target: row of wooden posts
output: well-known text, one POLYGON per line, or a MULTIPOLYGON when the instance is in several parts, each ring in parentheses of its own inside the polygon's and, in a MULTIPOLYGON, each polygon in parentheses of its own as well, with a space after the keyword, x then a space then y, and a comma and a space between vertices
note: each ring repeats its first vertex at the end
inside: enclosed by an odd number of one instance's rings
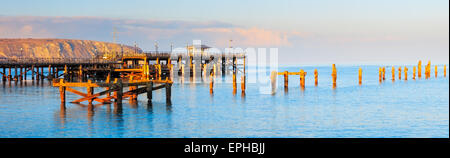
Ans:
MULTIPOLYGON (((408 80, 408 67, 405 66, 402 72, 402 66, 398 67, 398 79, 401 80, 402 78, 402 73, 404 73, 404 80, 408 80)), ((426 79, 429 79, 431 76, 431 63, 429 60, 428 63, 425 67, 425 70, 424 74, 426 79)), ((379 70, 379 81, 380 83, 386 79, 385 75, 386 69, 385 67, 380 67, 379 70)), ((422 63, 420 60, 417 67, 417 77, 420 79, 422 76, 422 63)), ((391 69, 392 75, 392 81, 395 81, 395 78, 396 70, 394 66, 392 66, 392 71, 391 69)), ((412 79, 415 80, 416 78, 416 66, 413 66, 413 70, 412 79)), ((438 76, 438 67, 436 64, 434 68, 435 70, 435 78, 439 77, 438 76)), ((444 77, 446 77, 446 65, 444 65, 443 70, 444 77)))
MULTIPOLYGON (((279 75, 283 75, 284 77, 284 87, 286 91, 288 87, 288 79, 289 75, 299 75, 300 81, 300 86, 303 90, 305 87, 305 77, 307 73, 302 69, 301 68, 299 72, 287 72, 289 71, 279 72, 273 71, 271 74, 272 88, 276 87, 276 76, 279 75)), ((332 67, 332 74, 331 72, 332 79, 332 83, 334 89, 337 85, 336 80, 337 82, 337 72, 335 64, 333 64, 332 67)), ((379 70, 379 81, 381 82, 386 79, 385 76, 386 68, 384 67, 380 67, 379 70)), ((425 67, 425 78, 427 79, 431 77, 431 62, 429 61, 427 65, 425 67)), ((358 81, 359 85, 362 85, 362 73, 363 71, 361 67, 358 70, 358 81)), ((316 68, 314 71, 315 86, 318 86, 318 71, 316 68)), ((420 62, 419 60, 418 67, 418 77, 421 78, 422 72, 421 60, 420 62)), ((405 65, 404 69, 404 79, 407 80, 408 78, 408 69, 405 65)), ((398 77, 400 81, 402 78, 402 67, 398 67, 398 77)), ((393 65, 392 70, 392 79, 394 82, 395 78, 395 68, 393 65)), ((414 66, 413 69, 413 75, 412 77, 415 81, 416 77, 416 66, 414 66)), ((436 64, 435 66, 435 76, 437 79, 438 73, 438 68, 436 64)), ((443 72, 445 78, 446 76, 446 65, 444 65, 444 70, 443 72)))
POLYGON ((58 70, 53 67, 49 66, 48 69, 48 74, 46 77, 44 74, 44 67, 40 66, 41 67, 29 66, 31 67, 25 66, 26 67, 19 66, 15 66, 13 67, 3 67, 2 77, 2 81, 4 82, 9 81, 7 82, 16 81, 20 81, 27 80, 27 75, 28 71, 31 71, 31 79, 39 81, 39 80, 43 80, 46 78, 56 78, 58 75, 58 70), (12 75, 12 69, 14 69, 14 75, 12 75), (8 69, 8 72, 6 72, 6 69, 8 69))

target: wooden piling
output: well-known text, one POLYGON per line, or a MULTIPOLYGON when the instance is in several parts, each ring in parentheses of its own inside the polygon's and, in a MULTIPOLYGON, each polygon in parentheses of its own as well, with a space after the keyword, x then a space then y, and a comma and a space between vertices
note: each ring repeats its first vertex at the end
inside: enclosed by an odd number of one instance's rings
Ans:
POLYGON ((301 69, 299 74, 300 76, 300 85, 302 90, 306 89, 305 88, 305 80, 306 78, 305 77, 307 73, 308 72, 306 72, 302 69, 301 69))
POLYGON ((315 85, 316 86, 318 86, 318 71, 316 68, 314 71, 315 85))
POLYGON ((439 66, 435 65, 435 78, 437 78, 438 74, 438 69, 437 71, 438 67, 439 66))
POLYGON ((392 66, 392 81, 395 81, 395 68, 396 67, 392 66))
POLYGON ((23 69, 21 65, 19 69, 20 69, 19 73, 20 71, 18 78, 19 76, 19 80, 22 81, 23 79, 23 69))
POLYGON ((213 94, 213 88, 214 80, 212 75, 210 75, 210 83, 209 87, 210 91, 210 94, 213 94))
POLYGON ((41 75, 40 75, 42 80, 43 82, 45 78, 44 77, 44 67, 41 67, 41 75))
MULTIPOLYGON (((66 97, 65 93, 66 87, 65 86, 60 86, 59 89, 60 93, 61 103, 65 103, 65 99, 66 97)), ((64 83, 64 80, 62 79, 59 80, 59 81, 61 85, 65 84, 64 83)))
POLYGON ((332 67, 332 74, 333 88, 336 88, 337 72, 335 64, 333 64, 332 67))
POLYGON ((14 81, 18 82, 16 81, 18 81, 18 77, 17 73, 18 71, 17 70, 17 66, 14 66, 15 69, 14 72, 15 70, 14 75, 14 81))
POLYGON ((444 65, 444 71, 443 69, 444 73, 444 77, 446 77, 446 65, 444 65))
POLYGON ((275 86, 277 86, 276 82, 277 84, 276 78, 277 80, 277 73, 276 71, 272 71, 271 74, 270 78, 271 80, 271 94, 275 94, 276 92, 277 87, 275 86))
POLYGON ((241 91, 244 96, 245 94, 245 87, 246 89, 245 84, 246 80, 245 82, 245 76, 241 76, 241 91))
POLYGON ((384 66, 382 69, 382 74, 383 82, 385 79, 385 74, 386 70, 384 66))
POLYGON ((378 74, 379 78, 379 81, 381 84, 382 80, 382 69, 383 68, 379 67, 379 76, 378 74))
POLYGON ((401 80, 402 69, 401 65, 398 69, 398 72, 399 80, 401 80))
POLYGON ((147 82, 146 87, 147 95, 148 103, 151 103, 152 101, 152 94, 153 82, 147 82))
POLYGON ((359 72, 358 70, 359 74, 358 77, 359 81, 359 85, 362 85, 362 69, 363 68, 359 67, 359 72))
POLYGON ((41 78, 39 74, 40 74, 39 69, 39 67, 36 67, 36 80, 39 81, 40 81, 41 78))
POLYGON ((166 95, 166 104, 171 105, 171 83, 165 83, 166 95))
POLYGON ((422 62, 423 61, 419 60, 417 68, 418 68, 418 78, 420 79, 421 78, 422 70, 422 64, 421 66, 422 62))
POLYGON ((118 89, 116 95, 117 101, 116 99, 117 104, 121 105, 122 104, 123 90, 123 84, 121 79, 119 79, 118 82, 118 89))
POLYGON ((416 76, 416 66, 414 66, 413 69, 413 80, 415 80, 416 76))
POLYGON ((232 77, 233 83, 233 95, 235 95, 237 90, 236 78, 236 74, 234 72, 232 77))
POLYGON ((405 80, 409 79, 408 78, 407 76, 408 70, 408 69, 405 65, 404 72, 405 74, 404 79, 405 80))
MULTIPOLYGON (((89 97, 93 95, 94 91, 94 87, 92 87, 88 86, 87 89, 87 93, 89 97)), ((90 99, 88 100, 90 104, 91 104, 94 99, 93 97, 92 99, 90 99)), ((88 84, 91 84, 93 82, 90 80, 88 80, 88 84)))
POLYGON ((288 88, 288 71, 285 71, 284 74, 284 87, 286 91, 288 88))

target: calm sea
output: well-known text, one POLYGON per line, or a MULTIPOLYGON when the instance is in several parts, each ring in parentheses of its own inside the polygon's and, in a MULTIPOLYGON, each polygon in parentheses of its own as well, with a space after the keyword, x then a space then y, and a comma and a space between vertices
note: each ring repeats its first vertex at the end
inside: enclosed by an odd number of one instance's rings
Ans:
MULTIPOLYGON (((213 96, 209 92, 209 83, 188 83, 186 78, 184 83, 174 83, 172 90, 172 105, 166 105, 164 90, 154 91, 153 96, 153 105, 149 106, 145 95, 140 95, 137 103, 130 103, 126 99, 121 109, 115 104, 95 105, 92 109, 86 104, 66 104, 65 108, 61 108, 58 88, 49 86, 48 81, 38 85, 29 81, 22 84, 0 83, 0 137, 165 137, 313 137, 449 137, 449 77, 443 78, 443 66, 439 66, 438 78, 434 78, 434 66, 431 79, 420 79, 412 80, 412 66, 409 66, 408 80, 391 82, 391 68, 386 66, 386 79, 381 85, 378 81, 378 66, 363 66, 363 86, 358 86, 358 66, 337 66, 338 74, 337 89, 331 87, 331 67, 306 67, 301 68, 308 72, 305 90, 300 89, 298 76, 289 76, 289 91, 285 92, 283 86, 283 77, 279 75, 277 93, 273 95, 261 93, 261 86, 254 83, 247 83, 246 95, 242 97, 238 83, 237 94, 233 95, 232 84, 219 82, 230 80, 231 76, 217 76, 213 96), (313 71, 317 68, 319 72, 319 86, 314 86, 313 71)), ((279 67, 279 71, 299 71, 300 67, 279 67)), ((67 92, 67 102, 80 98, 74 94, 67 92)), ((96 93, 102 90, 95 88, 96 93)))

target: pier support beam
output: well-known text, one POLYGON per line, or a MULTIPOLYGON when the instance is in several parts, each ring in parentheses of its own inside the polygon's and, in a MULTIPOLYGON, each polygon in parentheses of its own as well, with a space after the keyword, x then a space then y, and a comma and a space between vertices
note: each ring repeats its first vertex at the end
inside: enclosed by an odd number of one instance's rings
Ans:
MULTIPOLYGON (((65 104, 66 94, 65 95, 66 87, 65 86, 61 86, 59 87, 61 102, 63 104, 65 104)), ((64 80, 62 79, 59 80, 60 84, 64 84, 64 80)))
POLYGON ((318 86, 318 71, 316 68, 314 71, 315 85, 316 86, 318 86))
POLYGON ((151 105, 152 101, 152 94, 153 82, 149 82, 146 84, 146 88, 147 94, 148 104, 151 105))
POLYGON ((171 105, 172 104, 171 101, 171 84, 169 83, 165 83, 166 95, 166 103, 167 105, 171 105))

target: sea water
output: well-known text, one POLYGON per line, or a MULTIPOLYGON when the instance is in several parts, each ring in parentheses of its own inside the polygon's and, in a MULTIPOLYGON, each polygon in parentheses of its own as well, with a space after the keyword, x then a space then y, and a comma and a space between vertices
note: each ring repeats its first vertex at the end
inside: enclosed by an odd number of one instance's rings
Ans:
MULTIPOLYGON (((67 91, 66 106, 61 106, 58 87, 54 87, 46 80, 38 85, 29 80, 22 83, 0 83, 0 137, 102 137, 146 137, 175 137, 180 138, 215 137, 300 137, 326 138, 357 137, 438 137, 449 138, 449 77, 443 77, 443 66, 439 66, 438 78, 434 78, 434 68, 433 66, 430 79, 420 78, 412 79, 412 66, 409 66, 408 80, 399 80, 396 66, 395 81, 391 81, 391 66, 386 67, 386 80, 380 84, 378 80, 378 66, 338 66, 337 88, 332 88, 331 66, 308 66, 278 67, 278 71, 298 72, 301 68, 307 72, 305 89, 300 89, 299 76, 289 76, 288 92, 284 90, 283 76, 278 76, 276 94, 269 94, 261 91, 261 84, 247 82, 245 95, 241 94, 240 84, 237 85, 237 93, 233 94, 233 85, 229 83, 231 76, 216 76, 213 95, 209 91, 209 81, 203 82, 201 78, 192 83, 187 77, 182 80, 176 77, 172 89, 172 105, 166 105, 164 88, 153 92, 153 103, 148 106, 145 94, 139 96, 137 103, 130 103, 125 99, 121 108, 116 104, 95 104, 90 108, 87 103, 75 104, 68 103, 81 97, 67 91), (358 84, 358 67, 363 69, 363 85, 358 84), (319 86, 314 86, 314 69, 318 69, 319 77, 319 86)), ((95 88, 95 92, 101 92, 101 88, 95 88)), ((78 88, 81 92, 87 90, 78 88)))

